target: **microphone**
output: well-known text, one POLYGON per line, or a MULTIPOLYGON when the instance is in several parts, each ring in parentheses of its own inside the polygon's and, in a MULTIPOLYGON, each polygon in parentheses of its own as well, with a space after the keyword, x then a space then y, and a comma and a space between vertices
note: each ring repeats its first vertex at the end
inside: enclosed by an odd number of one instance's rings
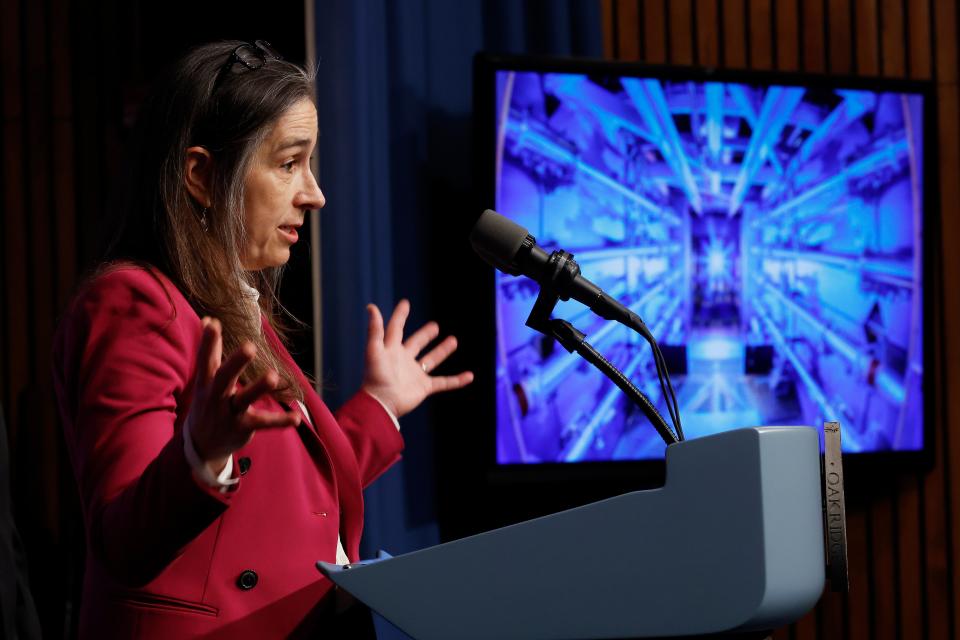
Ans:
POLYGON ((581 274, 579 266, 573 259, 574 255, 560 249, 549 254, 536 243, 536 239, 525 228, 488 208, 481 215, 470 234, 470 241, 473 248, 480 257, 495 268, 510 275, 521 275, 531 278, 543 287, 549 287, 563 300, 574 299, 584 304, 601 317, 633 326, 642 332, 647 328, 639 317, 581 274))
POLYGON ((576 351, 597 367, 639 405, 667 444, 684 439, 675 392, 670 381, 665 361, 653 335, 640 317, 582 275, 572 253, 559 249, 548 254, 525 228, 488 208, 481 215, 470 234, 471 245, 480 257, 495 268, 510 275, 523 275, 536 281, 541 286, 541 292, 526 325, 555 338, 569 351, 576 351), (662 417, 650 401, 620 372, 584 340, 585 336, 566 321, 547 321, 558 298, 565 301, 572 298, 585 305, 602 318, 618 322, 638 332, 650 345, 665 402, 677 434, 672 433, 662 417), (553 296, 552 302, 542 296, 547 292, 553 296))

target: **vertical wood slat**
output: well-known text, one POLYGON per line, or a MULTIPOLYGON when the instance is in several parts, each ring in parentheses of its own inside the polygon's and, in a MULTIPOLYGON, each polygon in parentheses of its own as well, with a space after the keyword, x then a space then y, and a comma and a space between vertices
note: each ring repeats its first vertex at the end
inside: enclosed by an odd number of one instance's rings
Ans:
POLYGON ((897 634, 898 624, 896 571, 895 560, 896 555, 894 533, 893 495, 891 489, 884 489, 880 495, 874 496, 869 514, 867 525, 870 529, 871 547, 871 555, 867 560, 872 568, 870 590, 871 611, 870 638, 878 640, 894 640, 897 634))
POLYGON ((899 638, 919 638, 923 636, 922 591, 923 538, 921 537, 920 484, 917 476, 909 475, 900 479, 898 483, 897 499, 898 513, 897 528, 898 560, 899 564, 897 586, 899 590, 899 638))
POLYGON ((668 6, 670 45, 667 55, 667 59, 671 64, 690 65, 694 63, 694 35, 692 27, 692 0, 670 0, 668 6))
POLYGON ((798 0, 775 0, 774 6, 776 11, 775 22, 775 33, 773 37, 777 40, 775 67, 780 70, 787 71, 798 71, 800 67, 799 35, 797 28, 799 17, 799 9, 798 0))
POLYGON ((845 599, 845 619, 848 633, 846 637, 856 640, 869 640, 871 623, 870 614, 870 597, 871 591, 869 562, 870 562, 870 534, 866 505, 851 503, 851 507, 847 512, 847 524, 849 559, 850 590, 845 599))
POLYGON ((57 270, 55 281, 56 287, 54 304, 56 311, 64 309, 75 288, 77 272, 76 229, 76 206, 72 196, 75 192, 74 172, 73 109, 70 76, 71 45, 68 0, 55 0, 52 12, 51 66, 54 78, 52 99, 53 105, 53 134, 54 192, 57 198, 54 204, 56 234, 57 270))
POLYGON ((708 67, 717 67, 720 63, 720 43, 718 35, 718 21, 719 21, 717 0, 696 0, 693 8, 696 18, 697 59, 693 63, 708 67))
POLYGON ((802 52, 801 59, 801 69, 810 72, 826 72, 826 47, 824 25, 826 25, 822 2, 806 0, 801 4, 801 18, 800 22, 802 34, 801 47, 802 52))
POLYGON ((880 72, 879 21, 877 10, 877 0, 854 0, 855 23, 853 27, 853 34, 856 44, 856 72, 861 75, 878 76, 880 72))
MULTIPOLYGON (((934 468, 923 480, 922 487, 924 544, 923 551, 924 637, 938 640, 950 637, 950 622, 947 610, 951 603, 948 595, 949 581, 947 532, 943 513, 946 505, 943 466, 948 459, 946 439, 944 400, 942 394, 936 398, 935 440, 936 460, 934 468)), ((955 114, 956 100, 956 87, 942 86, 938 88, 939 127, 940 135, 939 159, 942 200, 956 194, 957 188, 948 181, 951 173, 950 166, 955 166, 958 160, 950 118, 955 114)), ((933 379, 942 379, 944 369, 947 365, 942 355, 942 344, 934 344, 933 379)), ((943 312, 942 300, 935 297, 933 307, 935 315, 943 312)))
POLYGON ((905 3, 907 7, 908 40, 906 44, 908 48, 909 67, 906 71, 908 76, 915 79, 930 79, 932 63, 931 54, 931 26, 930 5, 928 0, 905 3))
POLYGON ((850 21, 850 0, 829 0, 829 12, 827 16, 828 44, 829 59, 827 61, 827 67, 830 73, 849 74, 853 71, 853 48, 854 40, 851 36, 852 32, 850 21))
POLYGON ((749 12, 748 16, 749 24, 748 36, 750 45, 750 58, 747 62, 750 68, 768 70, 773 68, 773 46, 771 29, 772 15, 771 0, 752 0, 748 5, 749 12))
POLYGON ((616 13, 618 22, 616 32, 618 36, 618 46, 620 54, 620 59, 628 61, 636 61, 641 59, 641 39, 638 28, 639 13, 636 0, 615 0, 617 4, 616 13))
MULTIPOLYGON (((7 87, 12 77, 11 64, 0 66, 0 77, 4 81, 0 86, 0 207, 0 248, 4 253, 0 258, 0 413, 9 403, 9 392, 11 385, 8 371, 9 361, 4 355, 7 351, 6 342, 8 318, 7 314, 10 304, 7 297, 6 282, 6 263, 5 256, 9 225, 6 189, 7 176, 5 171, 6 167, 6 134, 10 129, 7 125, 8 104, 10 91, 7 87)), ((0 5, 0 55, 4 54, 11 43, 7 42, 7 32, 11 27, 13 9, 6 4, 0 5)))
POLYGON ((27 168, 28 183, 27 206, 21 213, 25 218, 24 226, 28 231, 29 238, 26 277, 29 283, 28 301, 33 304, 26 310, 32 320, 29 324, 30 350, 32 354, 30 385, 37 384, 41 366, 46 373, 46 360, 41 364, 42 344, 52 311, 47 299, 49 268, 49 229, 50 155, 48 74, 46 51, 48 34, 45 29, 42 3, 26 3, 26 28, 31 37, 26 39, 26 57, 23 68, 26 72, 25 117, 28 144, 24 148, 24 163, 27 168))
MULTIPOLYGON (((960 424, 960 411, 956 399, 960 397, 960 343, 954 330, 942 332, 942 351, 945 355, 944 397, 954 400, 943 405, 946 438, 948 447, 949 464, 944 465, 945 484, 948 498, 947 507, 949 513, 947 538, 950 563, 946 566, 950 573, 948 580, 951 597, 948 603, 950 631, 955 638, 960 624, 956 618, 960 601, 960 577, 957 566, 960 549, 957 544, 957 536, 960 531, 960 489, 957 485, 958 472, 957 467, 960 463, 960 433, 948 427, 960 424)), ((955 327, 960 315, 960 294, 957 290, 956 279, 960 269, 960 259, 954 245, 956 238, 960 237, 960 226, 957 219, 957 200, 948 200, 944 197, 945 206, 942 212, 943 274, 948 274, 949 282, 943 288, 943 314, 946 326, 955 327)), ((941 105, 950 120, 950 127, 942 138, 944 144, 954 144, 949 162, 944 160, 944 170, 948 171, 954 184, 960 183, 960 161, 957 157, 957 149, 960 145, 960 135, 957 124, 960 117, 960 102, 957 84, 940 88, 946 95, 941 105)))
POLYGON ((902 77, 906 75, 905 47, 903 36, 903 5, 901 0, 881 0, 880 16, 881 56, 881 74, 890 77, 902 77))
POLYGON ((724 31, 723 66, 730 68, 746 68, 748 63, 746 52, 746 25, 744 24, 745 8, 744 0, 722 0, 721 10, 722 14, 721 19, 724 31))
POLYGON ((641 0, 642 21, 644 29, 644 61, 653 64, 662 64, 668 62, 666 17, 664 3, 660 0, 641 0))
MULTIPOLYGON (((600 0, 601 14, 601 24, 603 43, 603 54, 606 59, 620 58, 615 54, 615 35, 618 32, 615 24, 616 19, 614 15, 614 0, 600 0)), ((618 50, 616 54, 619 54, 618 50)))
MULTIPOLYGON (((957 423, 947 399, 958 398, 956 386, 956 347, 951 348, 950 331, 940 334, 940 344, 935 344, 934 352, 937 363, 936 380, 944 380, 946 384, 938 401, 938 464, 924 481, 925 519, 926 582, 925 586, 927 622, 931 638, 948 638, 956 631, 953 617, 957 601, 956 572, 950 565, 951 541, 944 518, 944 511, 951 510, 953 531, 958 532, 956 518, 960 509, 955 502, 957 491, 953 492, 954 504, 948 504, 946 487, 950 479, 944 466, 960 464, 960 455, 957 451, 958 436, 950 437, 949 427, 957 423), (948 597, 952 589, 954 600, 948 597)), ((941 274, 947 274, 950 263, 956 266, 956 252, 950 245, 950 240, 959 231, 956 224, 956 204, 960 195, 958 172, 960 165, 960 130, 957 125, 960 110, 957 85, 957 16, 956 3, 948 0, 936 0, 934 7, 935 50, 933 63, 938 83, 938 128, 939 150, 942 257, 941 274)), ((955 287, 941 286, 942 297, 936 297, 946 328, 959 321, 955 287)), ((957 555, 954 549, 953 556, 955 563, 957 555)))
POLYGON ((23 337, 27 332, 27 314, 23 305, 12 302, 26 300, 26 285, 23 276, 27 269, 25 251, 27 240, 22 218, 25 207, 23 156, 23 110, 20 11, 19 2, 0 3, 3 18, 0 22, 0 48, 4 61, 2 71, 4 84, 3 125, 3 184, 5 231, 3 253, 5 281, 3 285, 9 303, 1 312, 5 314, 5 333, 2 344, 9 384, 3 399, 5 417, 12 451, 20 436, 18 427, 21 421, 17 399, 22 391, 21 383, 29 378, 29 357, 23 337))
MULTIPOLYGON (((103 151, 103 125, 106 97, 98 89, 100 82, 96 69, 90 65, 76 65, 73 71, 74 82, 78 88, 75 95, 76 101, 73 107, 75 120, 85 124, 74 128, 74 141, 76 148, 97 154, 91 161, 74 163, 74 171, 76 186, 75 199, 78 210, 90 212, 100 211, 102 204, 104 174, 107 169, 103 151)), ((78 49, 89 49, 98 57, 103 56, 102 46, 103 34, 98 27, 102 19, 93 11, 87 12, 74 12, 74 22, 71 28, 71 34, 78 49)), ((91 249, 97 245, 97 234, 90 222, 99 220, 94 216, 90 216, 86 224, 76 230, 78 246, 82 248, 79 263, 91 265, 95 259, 91 249)))
POLYGON ((25 163, 28 168, 29 182, 28 208, 23 212, 26 216, 25 226, 29 231, 29 249, 27 278, 29 282, 29 348, 31 352, 30 380, 22 412, 29 406, 31 415, 31 474, 29 488, 42 501, 33 513, 40 521, 42 534, 56 538, 59 520, 59 469, 54 418, 50 409, 53 401, 49 381, 50 346, 52 342, 55 292, 54 277, 55 257, 51 256, 52 237, 52 118, 53 114, 49 54, 48 6, 44 3, 26 3, 27 45, 26 120, 29 144, 25 148, 25 163))
POLYGON ((936 70, 936 81, 941 84, 956 84, 958 80, 956 39, 958 36, 956 0, 933 0, 934 14, 933 22, 934 28, 935 57, 934 66, 936 70))
MULTIPOLYGON (((946 640, 950 637, 948 581, 947 534, 944 519, 944 509, 946 502, 942 464, 946 458, 944 436, 946 430, 937 426, 935 444, 938 460, 934 468, 924 479, 923 489, 924 507, 924 570, 925 574, 924 589, 924 616, 927 632, 926 637, 932 640, 946 640)), ((951 123, 944 118, 944 107, 956 106, 956 87, 941 87, 939 100, 941 137, 948 136, 951 123)), ((950 176, 945 166, 941 171, 941 197, 946 197, 949 192, 957 190, 944 181, 950 176)), ((946 149, 947 141, 942 140, 940 159, 942 165, 949 164, 949 155, 946 149)), ((946 364, 939 355, 934 355, 938 362, 933 376, 938 376, 946 364)), ((943 414, 942 408, 938 408, 938 413, 943 414)), ((951 151, 957 161, 956 154, 951 151)), ((955 110, 951 115, 955 117, 955 110)))

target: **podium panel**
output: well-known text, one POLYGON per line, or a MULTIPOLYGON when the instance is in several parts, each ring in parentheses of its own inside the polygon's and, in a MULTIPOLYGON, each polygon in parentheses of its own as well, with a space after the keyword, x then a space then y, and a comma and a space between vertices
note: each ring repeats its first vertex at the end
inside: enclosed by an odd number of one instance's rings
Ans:
POLYGON ((825 568, 818 431, 810 427, 758 427, 737 430, 670 445, 666 457, 666 484, 661 488, 631 493, 400 556, 346 566, 317 563, 325 575, 416 639, 476 638, 573 639, 689 636, 734 631, 743 632, 774 628, 798 619, 816 604, 825 584, 825 568))

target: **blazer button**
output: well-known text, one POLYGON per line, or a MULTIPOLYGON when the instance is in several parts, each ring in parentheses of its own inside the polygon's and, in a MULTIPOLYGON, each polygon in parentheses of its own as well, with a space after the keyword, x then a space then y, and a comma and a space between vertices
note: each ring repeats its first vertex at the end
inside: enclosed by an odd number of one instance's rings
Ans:
POLYGON ((258 582, 258 576, 255 571, 248 569, 243 571, 239 576, 236 583, 239 588, 243 590, 249 590, 255 587, 258 582))
POLYGON ((238 459, 238 464, 239 472, 241 476, 246 474, 250 467, 252 462, 250 457, 243 456, 238 459))

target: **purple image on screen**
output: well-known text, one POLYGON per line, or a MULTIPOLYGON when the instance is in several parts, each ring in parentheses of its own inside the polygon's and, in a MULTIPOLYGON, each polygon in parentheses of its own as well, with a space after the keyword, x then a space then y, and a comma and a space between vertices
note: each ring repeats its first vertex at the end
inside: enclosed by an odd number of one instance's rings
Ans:
MULTIPOLYGON (((824 420, 840 420, 845 452, 910 451, 923 449, 923 326, 921 241, 923 212, 923 99, 921 95, 831 88, 716 83, 554 73, 499 71, 496 75, 496 210, 527 228, 547 251, 560 247, 574 254, 585 276, 642 316, 662 348, 677 395, 688 439, 738 427, 769 425, 821 425, 824 420)), ((504 464, 662 458, 665 444, 644 417, 611 382, 576 356, 523 324, 539 291, 532 280, 496 273, 497 462, 504 464)), ((579 303, 560 303, 555 315, 571 321, 666 414, 649 345, 623 327, 597 317, 579 303)))

